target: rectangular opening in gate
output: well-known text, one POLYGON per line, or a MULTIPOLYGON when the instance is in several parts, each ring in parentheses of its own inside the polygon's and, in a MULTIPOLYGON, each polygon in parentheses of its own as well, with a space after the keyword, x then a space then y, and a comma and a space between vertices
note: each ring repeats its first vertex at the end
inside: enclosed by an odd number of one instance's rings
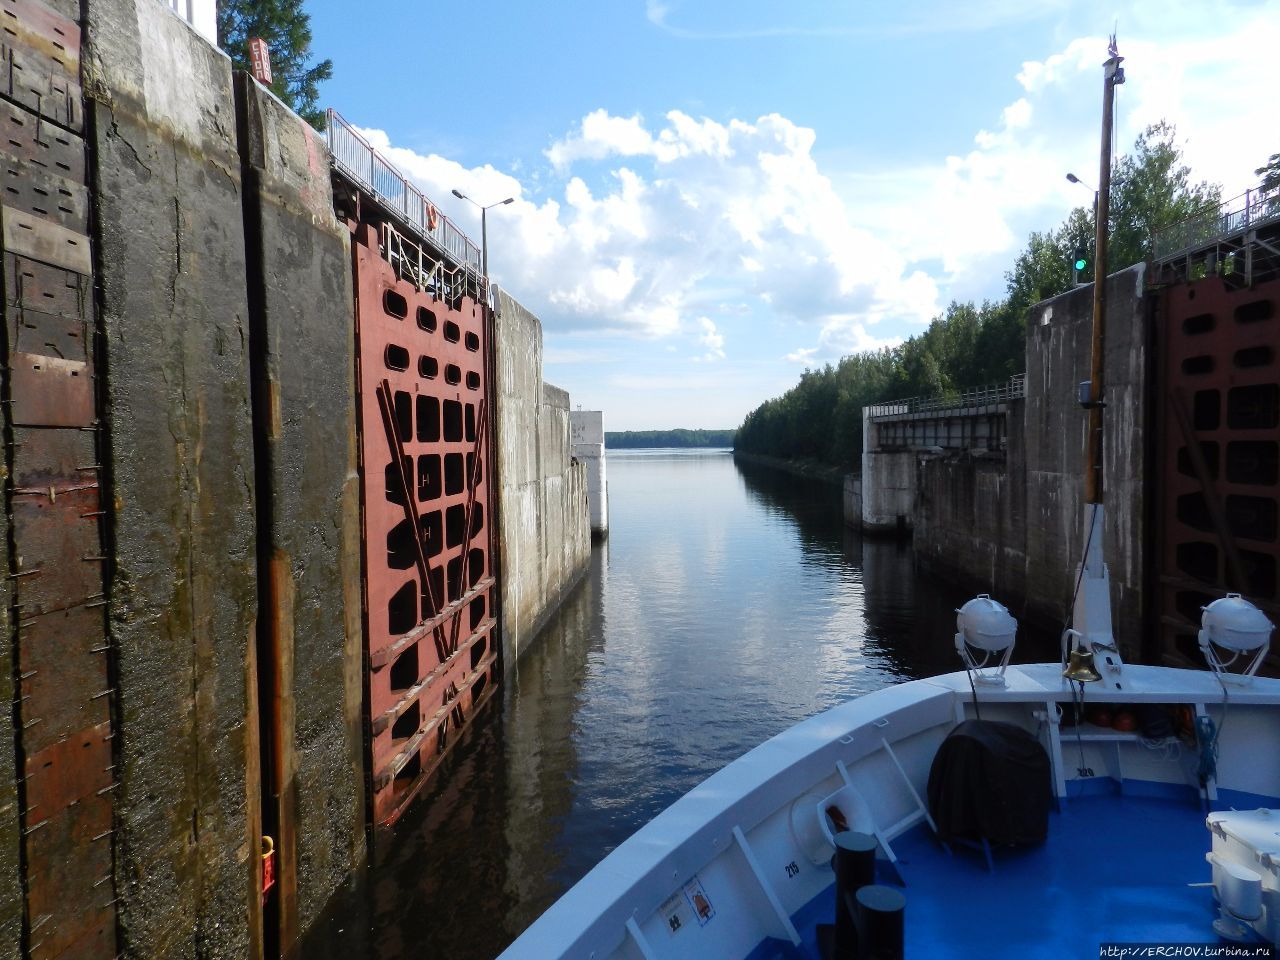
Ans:
POLYGON ((1227 444, 1227 480, 1233 483, 1267 485, 1275 485, 1280 475, 1280 444, 1268 441, 1234 441, 1227 444))
POLYGON ((485 569, 485 555, 484 551, 478 548, 473 548, 468 553, 468 582, 474 584, 483 578, 485 569))
POLYGON ((1277 500, 1268 498, 1240 495, 1229 495, 1226 499, 1225 511, 1231 531, 1236 537, 1266 542, 1275 542, 1277 535, 1277 500))
POLYGON ((419 376, 425 379, 435 379, 438 375, 438 361, 433 357, 426 355, 419 356, 419 376))
POLYGON ((414 566, 416 553, 415 533, 409 520, 405 519, 396 524, 387 535, 387 564, 391 569, 404 570, 414 566))
POLYGON ((418 646, 416 642, 396 658, 391 667, 389 679, 390 688, 392 692, 399 692, 408 689, 417 683, 419 675, 419 665, 418 646))
POLYGON ((447 566, 448 570, 447 576, 448 584, 448 601, 452 602, 458 599, 462 594, 462 557, 456 557, 448 562, 447 566))
POLYGON ((476 418, 475 405, 469 403, 465 405, 465 434, 467 442, 474 442, 476 438, 476 418))
MULTIPOLYGON (((1202 441, 1199 445, 1210 478, 1215 480, 1218 476, 1219 460, 1219 444, 1215 441, 1202 441)), ((1187 447, 1180 447, 1177 454, 1177 471, 1186 476, 1192 477, 1196 476, 1189 451, 1187 447)))
POLYGON ((418 306, 416 313, 416 320, 418 327, 429 333, 434 332, 437 326, 437 321, 434 312, 424 307, 418 306))
POLYGON ((465 485, 463 461, 463 454, 452 453, 445 456, 444 462, 445 484, 445 491, 447 495, 455 495, 463 492, 465 485))
POLYGON ((447 509, 445 516, 446 546, 453 547, 463 543, 465 524, 465 511, 463 505, 455 505, 447 509))
POLYGON ((441 511, 437 510, 424 515, 420 519, 424 548, 428 557, 438 556, 442 551, 444 546, 442 516, 441 511))
POLYGON ((1183 334, 1190 336, 1198 335, 1213 331, 1215 324, 1215 319, 1213 315, 1208 313, 1185 318, 1182 323, 1183 334))
MULTIPOLYGON (((393 504, 401 505, 405 503, 403 474, 397 468, 396 462, 394 460, 385 466, 385 487, 386 499, 393 504)), ((406 466, 411 464, 411 458, 405 458, 406 466)))
POLYGON ((1202 390, 1195 393, 1193 403, 1193 426, 1196 431, 1207 431, 1216 430, 1220 424, 1220 390, 1202 390))
POLYGON ((1270 365, 1274 359, 1274 353, 1271 347, 1264 345, 1259 345, 1236 351, 1233 357, 1233 363, 1236 368, 1246 369, 1270 365))
POLYGON ((483 504, 475 503, 472 512, 471 534, 472 538, 479 534, 484 524, 484 509, 483 504))
POLYGON ((404 741, 416 733, 421 724, 421 710, 419 702, 415 700, 401 715, 395 722, 392 728, 391 734, 393 741, 404 741))
POLYGON ((419 395, 417 399, 418 431, 418 442, 427 443, 438 442, 440 435, 440 408, 439 401, 435 396, 419 395))
POLYGON ((1218 574, 1219 551, 1214 544, 1203 541, 1193 541, 1178 544, 1176 550, 1176 563, 1178 568, 1193 578, 1213 584, 1220 582, 1218 574))
POLYGON ((394 395, 394 413, 397 431, 401 443, 411 441, 413 437, 412 422, 412 398, 410 394, 404 391, 397 391, 394 395))
POLYGON ((459 341, 461 336, 458 324, 452 321, 446 321, 444 327, 444 336, 446 340, 455 343, 459 341))
POLYGON ((488 636, 479 638, 472 646, 470 652, 471 668, 474 670, 484 658, 488 648, 488 636))
POLYGON ((404 583, 392 597, 388 604, 388 632, 394 636, 402 635, 413 629, 418 623, 417 598, 417 584, 416 579, 404 583))
POLYGON ((466 474, 469 484, 473 488, 482 482, 483 478, 483 466, 481 462, 478 470, 475 460, 475 454, 468 453, 466 456, 466 474))
POLYGON ((471 601, 468 607, 469 617, 469 627, 473 632, 482 621, 485 613, 486 605, 484 596, 480 596, 471 601))
POLYGON ((431 592, 430 597, 423 596, 424 619, 436 615, 444 605, 444 570, 438 566, 430 567, 430 582, 431 592))
POLYGON ((460 442, 463 438, 463 414, 462 405, 459 401, 446 400, 443 405, 443 425, 444 441, 449 442, 460 442))
POLYGON ((1227 417, 1228 427, 1232 429, 1272 429, 1280 424, 1280 385, 1272 383, 1235 387, 1228 391, 1227 406, 1227 417))
POLYGON ((1277 585, 1276 576, 1277 564, 1275 556, 1248 550, 1240 550, 1241 561, 1247 581, 1245 585, 1234 585, 1246 594, 1256 598, 1271 599, 1277 596, 1277 585))
POLYGON ((418 457, 418 501, 425 502, 438 499, 442 492, 441 457, 437 454, 429 454, 418 457))
POLYGON ((1270 319, 1273 315, 1273 307, 1271 301, 1266 299, 1262 299, 1243 304, 1235 308, 1234 315, 1237 322, 1243 324, 1259 322, 1270 319))
POLYGON ((389 315, 398 319, 404 319, 407 315, 408 309, 408 305, 405 297, 394 290, 388 290, 384 292, 383 302, 384 310, 389 315))
POLYGON ((465 334, 465 346, 468 351, 477 352, 480 347, 480 339, 475 333, 469 332, 465 334))

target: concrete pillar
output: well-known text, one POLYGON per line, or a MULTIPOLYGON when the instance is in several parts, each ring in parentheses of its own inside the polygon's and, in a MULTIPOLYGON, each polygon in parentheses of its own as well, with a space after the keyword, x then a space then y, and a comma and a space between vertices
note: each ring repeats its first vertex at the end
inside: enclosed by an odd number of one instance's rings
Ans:
POLYGON ((916 495, 916 455, 910 451, 879 451, 879 428, 870 415, 868 407, 863 409, 862 496, 862 526, 866 532, 903 535, 911 529, 916 495))
POLYGON ((259 898, 256 890, 258 749, 255 718, 256 527, 241 169, 236 140, 230 61, 154 0, 85 0, 87 51, 83 64, 96 199, 95 235, 108 418, 105 464, 113 484, 114 563, 107 610, 117 657, 118 717, 115 855, 123 952, 134 957, 252 956, 256 949, 259 898))
POLYGON ((321 135, 243 72, 235 77, 240 147, 243 163, 255 425, 260 570, 259 671, 274 700, 262 714, 277 749, 266 806, 277 855, 280 940, 287 954, 365 856, 362 702, 360 537, 355 444, 354 321, 349 232, 334 216, 328 149, 321 135))
POLYGON ((571 440, 573 456, 585 463, 592 538, 603 539, 608 535, 608 505, 604 432, 601 411, 578 411, 570 411, 571 440))

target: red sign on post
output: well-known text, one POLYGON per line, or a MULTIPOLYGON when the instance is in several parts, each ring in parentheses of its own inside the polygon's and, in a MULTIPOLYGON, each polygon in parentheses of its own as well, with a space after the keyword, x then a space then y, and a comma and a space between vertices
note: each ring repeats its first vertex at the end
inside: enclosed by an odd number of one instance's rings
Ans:
POLYGON ((249 42, 249 47, 252 76, 259 82, 265 85, 271 85, 272 79, 269 51, 266 41, 260 38, 252 38, 249 42))

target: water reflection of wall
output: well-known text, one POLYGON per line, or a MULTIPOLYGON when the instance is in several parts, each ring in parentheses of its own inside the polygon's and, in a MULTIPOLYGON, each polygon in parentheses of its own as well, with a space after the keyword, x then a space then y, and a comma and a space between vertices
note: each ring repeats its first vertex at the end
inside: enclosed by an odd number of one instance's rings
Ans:
POLYGON ((590 567, 579 589, 571 595, 544 629, 534 648, 521 659, 508 679, 504 747, 506 802, 502 911, 503 933, 511 940, 562 894, 565 882, 556 876, 565 852, 557 842, 563 822, 572 807, 578 764, 574 732, 575 714, 587 672, 589 654, 603 645, 608 545, 605 541, 592 550, 590 567))
MULTIPOLYGON (((861 583, 866 654, 895 676, 917 678, 956 670, 960 665, 954 649, 955 609, 972 596, 972 592, 918 569, 910 543, 901 540, 867 537, 841 523, 841 491, 834 485, 763 466, 738 462, 738 470, 750 496, 772 513, 792 520, 807 551, 821 554, 857 571, 861 583)), ((1022 662, 1056 657, 1056 650, 1045 636, 1022 629, 1016 658, 1022 662)))

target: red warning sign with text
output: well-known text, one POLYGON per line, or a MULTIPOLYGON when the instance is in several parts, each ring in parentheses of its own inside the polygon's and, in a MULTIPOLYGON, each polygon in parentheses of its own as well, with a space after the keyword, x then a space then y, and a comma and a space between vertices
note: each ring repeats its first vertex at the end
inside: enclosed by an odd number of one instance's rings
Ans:
POLYGON ((266 41, 260 38, 252 38, 249 42, 249 50, 252 75, 257 81, 265 85, 271 85, 272 79, 269 50, 266 41))

